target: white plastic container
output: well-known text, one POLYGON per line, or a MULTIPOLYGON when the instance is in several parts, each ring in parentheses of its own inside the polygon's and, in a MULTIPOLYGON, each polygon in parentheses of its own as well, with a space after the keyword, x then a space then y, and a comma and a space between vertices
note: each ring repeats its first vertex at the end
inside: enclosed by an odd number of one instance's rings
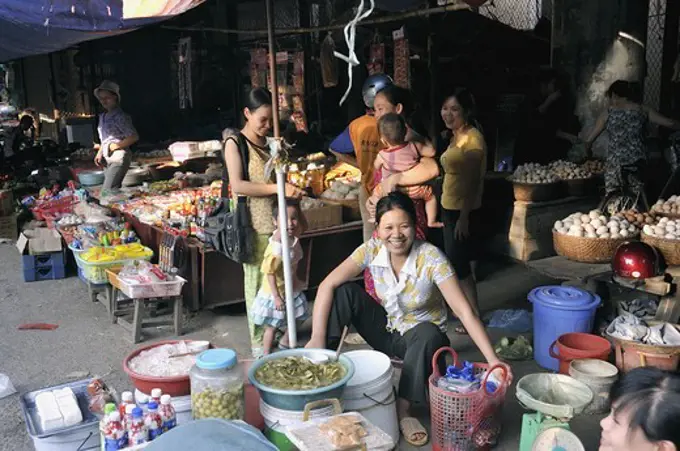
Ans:
POLYGON ((73 451, 77 450, 81 451, 96 450, 100 449, 100 435, 97 423, 94 423, 91 428, 81 429, 75 432, 68 434, 57 434, 52 436, 41 438, 31 436, 34 445, 35 451, 73 451))
POLYGON ((345 412, 357 412, 362 414, 367 420, 390 436, 395 443, 399 442, 400 435, 396 405, 396 393, 392 381, 394 371, 389 356, 374 350, 359 350, 343 353, 354 363, 355 373, 348 383, 343 393, 343 405, 345 412))
POLYGON ((138 284, 128 283, 123 280, 120 280, 121 284, 120 289, 125 295, 133 299, 144 298, 180 296, 183 286, 186 282, 186 280, 176 275, 175 280, 162 282, 157 282, 146 284, 138 284))
MULTIPOLYGON (((265 421, 266 428, 284 435, 286 434, 288 427, 295 426, 303 423, 304 412, 300 411, 289 411, 275 408, 260 400, 260 411, 265 421)), ((310 419, 319 419, 332 417, 334 413, 334 405, 330 405, 316 409, 310 411, 310 419)))

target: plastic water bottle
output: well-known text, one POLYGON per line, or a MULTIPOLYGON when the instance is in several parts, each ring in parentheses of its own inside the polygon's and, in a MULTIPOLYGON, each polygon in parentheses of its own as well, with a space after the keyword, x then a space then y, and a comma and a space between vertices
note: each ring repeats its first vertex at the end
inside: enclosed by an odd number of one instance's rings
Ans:
POLYGON ((122 420, 124 428, 129 432, 130 427, 132 423, 132 420, 133 410, 137 408, 135 404, 126 404, 125 407, 125 415, 122 420))
POLYGON ((128 438, 127 433, 121 421, 120 413, 116 410, 112 411, 106 419, 103 429, 104 435, 104 447, 105 451, 115 451, 123 449, 128 446, 128 438))
POLYGON ((148 396, 144 394, 140 394, 137 398, 137 406, 142 409, 143 413, 146 414, 148 410, 149 398, 148 396))
POLYGON ((150 441, 161 435, 163 431, 162 426, 162 420, 160 415, 158 411, 158 405, 154 402, 150 402, 148 405, 148 410, 145 416, 144 421, 146 427, 148 432, 148 436, 150 441))
POLYGON ((162 390, 158 388, 154 388, 151 392, 151 397, 148 402, 155 402, 159 406, 161 402, 162 390))
POLYGON ((129 445, 134 446, 146 443, 148 442, 148 433, 145 424, 142 409, 138 407, 134 407, 132 410, 132 414, 131 423, 129 424, 128 433, 129 445))
POLYGON ((167 432, 169 430, 173 428, 177 425, 176 417, 176 413, 174 408, 171 403, 171 396, 166 394, 161 397, 161 403, 159 411, 162 422, 162 428, 163 432, 167 432))
POLYGON ((119 406, 119 412, 121 417, 124 421, 126 414, 126 405, 134 405, 134 398, 133 393, 129 391, 126 391, 121 394, 121 402, 119 406))

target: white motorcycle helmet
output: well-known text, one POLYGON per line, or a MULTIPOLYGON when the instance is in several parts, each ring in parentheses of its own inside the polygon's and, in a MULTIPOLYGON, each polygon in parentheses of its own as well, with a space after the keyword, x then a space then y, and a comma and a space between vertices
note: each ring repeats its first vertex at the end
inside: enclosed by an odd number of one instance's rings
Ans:
POLYGON ((362 90, 362 95, 364 102, 367 107, 372 109, 374 106, 374 101, 376 96, 379 91, 394 83, 391 77, 385 74, 376 74, 368 77, 364 83, 362 90))

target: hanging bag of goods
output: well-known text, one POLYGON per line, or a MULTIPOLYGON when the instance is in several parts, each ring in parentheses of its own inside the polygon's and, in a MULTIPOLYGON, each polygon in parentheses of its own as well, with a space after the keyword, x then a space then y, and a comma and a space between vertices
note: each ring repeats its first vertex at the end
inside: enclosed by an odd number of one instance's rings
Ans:
MULTIPOLYGON (((205 230, 206 243, 211 244, 216 250, 237 263, 248 263, 253 255, 253 241, 254 231, 252 227, 246 196, 238 196, 236 203, 231 207, 232 203, 230 198, 222 197, 222 205, 212 217, 208 218, 205 230)), ((243 176, 244 181, 249 181, 247 169, 249 161, 249 150, 244 136, 240 133, 236 136, 227 138, 225 144, 232 139, 237 145, 242 160, 243 176)))
POLYGON ((380 74, 384 73, 385 63, 385 48, 384 43, 376 42, 371 44, 370 51, 369 62, 367 66, 369 75, 380 74))
POLYGON ((320 56, 322 79, 324 88, 331 88, 338 85, 338 59, 334 56, 335 48, 335 43, 331 33, 329 32, 321 45, 320 56))
POLYGON ((393 32, 394 46, 394 83, 398 86, 408 89, 410 88, 410 54, 408 42, 405 36, 405 31, 403 27, 393 32))

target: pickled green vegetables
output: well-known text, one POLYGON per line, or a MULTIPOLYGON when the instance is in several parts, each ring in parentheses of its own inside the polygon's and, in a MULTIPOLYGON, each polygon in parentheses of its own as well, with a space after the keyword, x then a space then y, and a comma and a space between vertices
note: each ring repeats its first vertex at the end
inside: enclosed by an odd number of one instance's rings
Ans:
POLYGON ((200 392, 196 393, 192 393, 192 410, 194 419, 213 418, 220 418, 230 420, 242 420, 244 416, 244 403, 243 384, 228 390, 215 390, 207 388, 200 392))
POLYGON ((262 384, 275 389, 292 390, 306 390, 319 388, 331 385, 342 379, 346 373, 344 366, 339 362, 315 364, 302 357, 286 357, 278 359, 273 359, 268 361, 255 371, 255 379, 262 384))

